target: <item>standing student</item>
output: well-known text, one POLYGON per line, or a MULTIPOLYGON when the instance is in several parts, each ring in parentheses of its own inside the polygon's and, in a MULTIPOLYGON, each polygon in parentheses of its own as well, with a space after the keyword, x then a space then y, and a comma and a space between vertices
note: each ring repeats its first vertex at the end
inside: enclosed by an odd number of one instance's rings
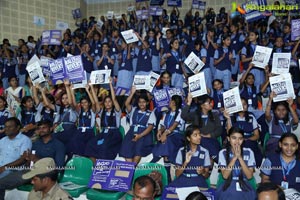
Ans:
POLYGON ((251 200, 255 199, 256 195, 254 190, 247 181, 253 177, 254 169, 256 165, 255 160, 254 154, 251 149, 243 147, 244 139, 244 132, 241 128, 233 127, 228 131, 227 141, 228 140, 227 144, 226 149, 222 149, 219 153, 219 167, 221 171, 221 177, 225 180, 223 184, 217 188, 216 194, 217 200, 243 199, 247 200, 251 200))
POLYGON ((63 35, 63 41, 62 39, 61 44, 58 56, 59 58, 64 57, 66 57, 68 53, 71 53, 71 48, 73 44, 72 45, 71 35, 67 32, 66 31, 63 35))
POLYGON ((150 47, 149 41, 145 40, 144 40, 140 37, 138 33, 136 33, 137 36, 142 43, 141 47, 136 47, 135 49, 135 53, 137 57, 137 62, 136 73, 134 74, 141 75, 149 75, 152 70, 152 51, 150 47))
POLYGON ((259 126, 258 128, 258 123, 255 117, 252 113, 248 112, 248 106, 247 102, 245 98, 241 98, 242 103, 243 107, 243 110, 239 112, 234 114, 230 117, 230 116, 225 110, 224 115, 227 120, 227 130, 230 130, 231 127, 238 127, 244 131, 244 146, 245 148, 249 148, 254 152, 255 156, 255 160, 258 167, 260 166, 263 158, 262 153, 259 147, 258 141, 260 137, 259 126))
POLYGON ((199 108, 195 111, 191 111, 191 105, 193 98, 189 92, 187 99, 187 105, 182 109, 182 113, 181 117, 188 123, 192 123, 192 125, 199 126, 202 138, 201 141, 201 145, 208 150, 209 150, 211 158, 216 161, 218 160, 217 156, 220 149, 220 145, 217 140, 217 137, 221 136, 222 132, 222 126, 219 117, 218 113, 212 111, 212 99, 208 95, 204 95, 198 98, 199 108))
POLYGON ((151 59, 152 67, 152 71, 156 73, 160 74, 160 55, 159 57, 160 49, 160 39, 161 35, 160 32, 156 34, 154 29, 150 29, 146 38, 146 39, 148 42, 149 43, 152 55, 152 61, 151 59))
POLYGON ((218 110, 222 112, 224 111, 224 106, 223 95, 224 91, 223 86, 223 81, 219 79, 214 79, 212 83, 213 87, 213 91, 211 93, 212 99, 213 97, 214 104, 213 109, 218 110))
POLYGON ((4 90, 5 88, 6 90, 9 86, 9 79, 12 77, 16 77, 16 72, 17 60, 14 56, 14 54, 13 52, 8 45, 4 45, 3 48, 3 61, 2 66, 1 76, 3 83, 4 90))
POLYGON ((292 188, 299 191, 300 187, 300 183, 299 179, 300 175, 299 167, 300 169, 299 152, 298 141, 297 136, 292 133, 284 133, 279 140, 277 152, 273 154, 268 156, 264 161, 261 171, 261 177, 262 183, 271 182, 281 186, 284 189, 292 188))
POLYGON ((99 107, 98 99, 94 90, 92 86, 91 90, 95 103, 96 107, 96 111, 100 119, 100 133, 99 133, 87 143, 84 154, 89 157, 93 159, 107 159, 112 160, 116 157, 119 152, 122 142, 122 137, 119 128, 121 125, 121 116, 122 112, 118 102, 116 98, 114 89, 112 85, 112 80, 110 79, 111 96, 106 96, 103 101, 105 106, 102 108, 99 107))
POLYGON ((90 51, 90 47, 88 43, 84 43, 83 45, 82 43, 82 46, 80 50, 80 53, 84 69, 86 73, 86 79, 89 80, 90 80, 90 75, 93 70, 93 64, 94 58, 91 56, 90 51))
POLYGON ((234 50, 230 48, 231 40, 230 36, 228 35, 223 35, 222 38, 221 47, 219 47, 216 51, 215 49, 214 60, 214 64, 216 68, 216 71, 215 78, 218 79, 222 80, 224 85, 224 90, 228 90, 230 89, 231 75, 231 66, 234 65, 235 59, 235 52, 234 50))
POLYGON ((170 51, 162 56, 161 66, 162 65, 166 64, 166 70, 170 72, 172 74, 171 85, 175 87, 180 88, 182 89, 183 87, 184 78, 183 75, 187 77, 187 75, 183 66, 182 60, 182 56, 180 52, 179 51, 179 41, 176 39, 172 39, 170 43, 170 51))
POLYGON ((1 139, 6 136, 5 131, 5 126, 4 126, 7 119, 11 117, 12 116, 10 112, 7 108, 7 102, 5 98, 6 97, 0 96, 0 139, 1 139))
POLYGON ((18 107, 20 106, 21 100, 23 96, 23 88, 19 86, 18 87, 18 82, 17 77, 10 77, 9 80, 10 87, 5 90, 5 92, 6 98, 8 102, 10 107, 16 112, 18 107))
POLYGON ((135 85, 134 87, 133 85, 130 95, 127 99, 125 103, 126 109, 129 115, 130 119, 130 128, 127 133, 123 141, 122 146, 120 152, 120 156, 125 158, 126 161, 132 161, 138 164, 142 157, 149 155, 152 151, 153 145, 153 138, 152 131, 156 124, 156 119, 154 113, 147 109, 149 102, 149 98, 145 95, 141 95, 137 97, 137 107, 133 107, 131 104, 131 101, 136 91, 135 85))
POLYGON ((204 188, 208 187, 205 179, 209 177, 209 169, 211 164, 210 159, 209 151, 200 145, 202 139, 199 127, 190 125, 192 126, 188 126, 185 132, 185 146, 179 149, 176 158, 176 169, 175 173, 177 178, 167 186, 176 187, 190 187, 195 186, 204 188))
POLYGON ((100 58, 95 60, 96 62, 96 66, 95 70, 106 70, 110 69, 111 71, 111 76, 113 76, 114 72, 114 67, 115 60, 113 59, 113 55, 110 55, 110 51, 109 44, 107 43, 103 43, 102 46, 102 54, 100 58))
POLYGON ((269 127, 270 138, 267 143, 266 151, 267 155, 274 153, 275 150, 278 144, 278 142, 281 136, 285 133, 290 132, 298 127, 299 120, 298 116, 296 112, 293 108, 293 99, 291 98, 286 101, 287 102, 282 101, 274 103, 272 103, 273 99, 276 95, 274 92, 271 92, 267 106, 265 111, 265 115, 266 121, 269 127), (271 107, 272 109, 273 112, 271 112, 271 107))
POLYGON ((29 53, 28 47, 24 44, 21 47, 21 53, 19 57, 18 58, 18 63, 19 77, 18 75, 19 81, 19 85, 23 87, 25 85, 27 70, 26 72, 26 67, 28 63, 29 59, 30 61, 31 55, 29 53))

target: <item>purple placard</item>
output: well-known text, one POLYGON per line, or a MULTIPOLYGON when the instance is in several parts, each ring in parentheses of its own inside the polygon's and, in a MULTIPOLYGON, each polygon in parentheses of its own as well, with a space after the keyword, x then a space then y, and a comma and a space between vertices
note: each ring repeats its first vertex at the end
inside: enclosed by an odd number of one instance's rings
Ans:
POLYGON ((45 30, 44 32, 43 30, 42 37, 42 45, 60 45, 61 43, 62 38, 62 34, 61 30, 45 30))
POLYGON ((78 9, 72 10, 72 14, 74 20, 75 19, 81 18, 81 13, 80 8, 76 8, 78 9))
POLYGON ((199 10, 205 10, 206 8, 206 2, 202 1, 197 2, 200 4, 198 6, 199 10))
POLYGON ((51 72, 51 76, 52 84, 54 85, 58 84, 62 84, 65 77, 64 67, 64 63, 62 58, 54 60, 53 61, 49 61, 49 65, 51 72))
POLYGON ((153 93, 154 98, 156 107, 159 111, 162 111, 162 109, 168 109, 169 105, 170 98, 169 97, 167 89, 161 89, 159 90, 154 90, 153 93))
MULTIPOLYGON (((162 194, 162 198, 160 199, 169 200, 178 200, 178 197, 176 192, 176 188, 174 187, 166 187, 163 192, 162 194)), ((215 190, 211 188, 207 190, 202 190, 202 188, 199 188, 201 193, 203 194, 205 194, 203 195, 207 197, 207 199, 213 200, 217 199, 216 198, 215 190)))
POLYGON ((84 81, 84 70, 81 57, 79 54, 78 56, 74 56, 66 57, 64 59, 65 75, 66 73, 65 77, 69 77, 68 78, 72 83, 81 82, 83 79, 84 81))
POLYGON ((117 87, 115 90, 116 95, 119 96, 125 96, 123 95, 128 96, 129 96, 130 92, 130 89, 128 88, 121 87, 117 87))
POLYGON ((163 8, 158 6, 150 6, 149 11, 149 15, 154 16, 161 16, 163 12, 163 8))
POLYGON ((88 187, 91 188, 101 189, 115 191, 126 192, 131 189, 131 184, 135 168, 135 163, 115 160, 105 160, 97 159, 96 162, 88 187))
POLYGON ((182 7, 182 0, 168 0, 167 3, 168 6, 173 6, 182 7))
POLYGON ((291 23, 291 39, 292 41, 296 41, 300 39, 299 36, 300 38, 300 19, 294 19, 296 20, 292 20, 291 23))

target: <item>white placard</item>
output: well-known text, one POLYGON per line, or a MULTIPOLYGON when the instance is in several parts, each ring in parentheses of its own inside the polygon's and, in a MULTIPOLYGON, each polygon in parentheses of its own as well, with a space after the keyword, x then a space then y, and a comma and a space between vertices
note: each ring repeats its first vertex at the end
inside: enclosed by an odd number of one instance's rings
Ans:
POLYGON ((86 71, 84 71, 84 80, 80 81, 82 82, 75 83, 73 84, 73 88, 71 89, 74 89, 85 88, 85 87, 87 83, 87 78, 86 71))
POLYGON ((35 55, 37 54, 33 55, 29 61, 28 60, 27 66, 32 64, 37 61, 41 66, 41 62, 37 55, 35 55))
POLYGON ((166 31, 171 28, 167 27, 163 27, 162 30, 162 37, 165 38, 166 38, 166 31))
POLYGON ((176 192, 178 196, 179 200, 185 200, 189 194, 191 194, 193 192, 200 192, 199 188, 195 186, 196 187, 190 187, 176 188, 176 192))
POLYGON ((97 26, 100 30, 101 29, 104 23, 103 22, 100 18, 100 16, 97 21, 97 26))
POLYGON ((160 75, 153 72, 151 72, 149 76, 150 81, 149 82, 149 86, 148 91, 151 92, 152 92, 152 91, 156 84, 160 76, 160 75))
POLYGON ((38 61, 35 61, 35 62, 29 65, 27 65, 26 70, 27 70, 30 77, 34 85, 46 81, 43 74, 42 69, 38 61))
POLYGON ((205 65, 197 55, 193 52, 191 52, 187 58, 186 58, 184 62, 193 73, 195 73, 195 74, 200 72, 200 71, 203 67, 205 65))
POLYGON ((127 11, 130 12, 135 10, 135 6, 128 6, 127 11))
MULTIPOLYGON (((300 194, 296 189, 290 188, 289 189, 285 189, 284 191, 286 200, 300 200, 300 194)), ((300 177, 296 177, 296 179, 298 178, 300 177)))
POLYGON ((272 71, 270 71, 274 74, 280 74, 289 73, 290 63, 291 57, 291 53, 275 53, 273 54, 272 67, 272 71))
POLYGON ((107 14, 107 19, 113 19, 114 13, 114 11, 108 11, 107 14))
POLYGON ((188 78, 189 90, 193 98, 196 97, 206 94, 207 94, 207 90, 205 81, 205 77, 204 72, 202 72, 188 78))
POLYGON ((149 75, 135 75, 134 78, 133 85, 137 87, 135 88, 138 90, 144 89, 148 90, 149 89, 150 81, 149 75))
POLYGON ((252 62, 255 66, 256 67, 262 68, 264 69, 266 65, 268 65, 269 60, 272 52, 272 48, 265 47, 257 45, 253 57, 252 62))
POLYGON ((114 14, 115 19, 119 20, 123 18, 122 17, 121 14, 114 14))
POLYGON ((132 42, 137 42, 139 40, 133 29, 129 29, 131 30, 128 30, 121 32, 122 35, 127 44, 134 43, 132 42))
POLYGON ((243 110, 243 108, 240 96, 239 88, 237 87, 236 87, 232 89, 224 92, 223 95, 224 107, 226 111, 230 114, 238 112, 243 110))
POLYGON ((287 74, 283 74, 275 76, 269 78, 270 82, 271 90, 275 92, 277 96, 273 98, 274 103, 275 102, 288 100, 286 99, 290 98, 293 98, 294 100, 295 96, 294 89, 290 73, 285 73, 287 74))
POLYGON ((65 30, 69 28, 69 27, 68 23, 60 21, 56 21, 56 29, 61 30, 65 30))
POLYGON ((109 83, 109 79, 111 72, 111 70, 95 70, 97 71, 92 71, 90 76, 90 80, 92 85, 97 84, 107 84, 109 83))

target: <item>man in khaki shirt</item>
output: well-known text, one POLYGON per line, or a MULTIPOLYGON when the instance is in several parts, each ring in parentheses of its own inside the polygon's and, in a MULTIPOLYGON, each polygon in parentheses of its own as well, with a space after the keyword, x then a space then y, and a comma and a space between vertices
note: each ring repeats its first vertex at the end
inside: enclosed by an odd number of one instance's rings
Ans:
POLYGON ((51 158, 44 158, 39 160, 34 164, 34 165, 30 172, 27 173, 22 176, 23 179, 31 179, 31 183, 33 184, 33 190, 29 193, 28 200, 68 200, 73 199, 67 192, 60 188, 57 182, 58 172, 54 169, 56 168, 54 160, 51 158))

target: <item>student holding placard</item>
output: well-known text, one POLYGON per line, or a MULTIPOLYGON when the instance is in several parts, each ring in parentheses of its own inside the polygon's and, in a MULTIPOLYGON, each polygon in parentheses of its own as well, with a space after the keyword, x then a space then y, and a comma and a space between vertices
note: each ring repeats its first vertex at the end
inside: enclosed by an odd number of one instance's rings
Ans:
POLYGON ((299 172, 300 165, 300 161, 298 157, 299 155, 299 146, 298 148, 299 143, 296 135, 289 133, 284 133, 279 140, 279 147, 275 153, 267 157, 264 162, 261 168, 261 179, 262 183, 269 182, 275 183, 275 184, 280 186, 284 189, 292 188, 299 191, 300 187, 300 170, 299 172))
POLYGON ((92 39, 90 40, 91 50, 90 48, 91 56, 95 59, 97 57, 102 55, 102 43, 101 38, 102 40, 102 35, 101 31, 99 31, 96 25, 93 25, 92 29, 90 31, 87 35, 87 38, 92 39))
POLYGON ((231 40, 230 35, 224 35, 223 34, 222 39, 221 47, 216 50, 215 49, 214 60, 214 64, 216 68, 216 70, 215 79, 219 79, 223 81, 224 86, 224 90, 228 90, 230 89, 231 75, 231 67, 234 63, 235 57, 235 51, 230 48, 231 40))
POLYGON ((227 130, 230 130, 231 127, 237 127, 241 128, 244 132, 244 147, 249 148, 254 152, 255 156, 256 165, 259 167, 261 165, 262 159, 263 158, 262 153, 258 145, 259 145, 257 141, 259 140, 260 136, 258 124, 255 117, 252 113, 248 112, 248 106, 247 101, 245 98, 241 98, 242 103, 243 107, 243 111, 242 111, 235 113, 231 116, 225 111, 224 116, 227 120, 227 130))
POLYGON ((117 62, 118 56, 119 54, 121 49, 122 41, 119 35, 119 31, 117 29, 113 29, 111 35, 109 43, 110 44, 109 46, 112 53, 112 56, 114 59, 115 60, 113 68, 113 73, 111 73, 112 78, 113 77, 118 75, 119 66, 119 62, 117 62))
POLYGON ((108 70, 108 69, 112 70, 111 76, 113 76, 113 73, 115 60, 114 60, 112 55, 110 55, 110 48, 108 43, 103 43, 102 46, 102 54, 100 58, 95 60, 96 62, 97 70, 108 70))
POLYGON ((87 43, 83 43, 85 44, 82 44, 80 52, 81 56, 82 63, 85 71, 86 73, 86 80, 90 80, 90 75, 93 70, 93 63, 94 59, 93 58, 90 54, 89 51, 90 53, 90 45, 87 43))
POLYGON ((213 97, 214 104, 213 109, 221 111, 221 112, 224 111, 224 105, 223 94, 224 90, 223 85, 223 81, 219 79, 216 79, 212 81, 213 87, 213 91, 211 93, 212 99, 213 97))
POLYGON ((268 124, 269 128, 270 139, 268 140, 266 149, 267 155, 271 154, 275 151, 278 144, 278 142, 281 136, 285 133, 290 132, 298 127, 299 119, 297 114, 294 108, 293 107, 293 99, 291 98, 286 101, 282 101, 274 103, 272 103, 273 99, 276 95, 274 92, 271 92, 267 106, 265 112, 265 117, 268 124), (271 114, 271 108, 273 112, 271 114))
POLYGON ((92 93, 95 103, 97 112, 100 119, 100 133, 97 134, 97 136, 91 139, 86 146, 84 154, 94 160, 97 159, 107 159, 112 160, 116 157, 119 152, 122 142, 122 137, 119 128, 121 124, 121 109, 116 98, 114 90, 112 84, 112 80, 110 79, 111 96, 106 96, 103 101, 104 103, 104 107, 100 108, 97 96, 95 92, 93 86, 91 89, 92 93))
POLYGON ((199 108, 195 111, 191 111, 190 107, 192 102, 192 97, 189 92, 187 99, 187 105, 182 109, 182 113, 181 115, 182 119, 188 123, 192 123, 194 125, 199 126, 201 133, 202 138, 201 141, 201 145, 205 148, 209 150, 211 158, 216 161, 218 160, 217 157, 220 149, 220 145, 216 138, 221 136, 223 129, 219 117, 218 113, 212 111, 212 98, 207 95, 200 96, 198 99, 199 108))
POLYGON ((71 35, 67 32, 66 31, 63 35, 63 40, 61 41, 61 45, 60 50, 58 54, 58 58, 65 57, 66 57, 68 53, 71 53, 71 48, 73 44, 72 45, 71 35))
POLYGON ((137 98, 137 107, 133 107, 131 104, 131 101, 136 91, 135 86, 133 86, 130 95, 127 99, 125 103, 126 109, 129 115, 130 119, 130 128, 124 138, 120 152, 120 156, 125 158, 126 161, 132 162, 139 163, 142 157, 149 155, 152 151, 153 145, 153 138, 152 131, 156 124, 156 118, 153 112, 152 112, 147 109, 149 102, 148 97, 144 94, 139 95, 137 98))
POLYGON ((27 46, 24 43, 21 47, 21 53, 19 58, 18 56, 18 61, 19 77, 18 75, 19 81, 19 85, 23 87, 25 85, 27 70, 26 72, 26 67, 28 63, 28 62, 31 58, 31 55, 29 54, 29 50, 27 46))
POLYGON ((241 128, 233 127, 229 129, 227 137, 228 141, 225 149, 222 149, 219 153, 219 163, 218 165, 221 171, 221 175, 224 180, 223 184, 219 186, 216 192, 216 196, 218 200, 224 200, 239 199, 252 200, 256 198, 256 193, 248 182, 249 179, 253 178, 254 169, 256 165, 255 162, 255 158, 254 154, 252 150, 244 147, 244 132, 241 128))
POLYGON ((152 70, 152 51, 150 47, 150 44, 148 40, 143 40, 138 33, 135 33, 139 39, 142 43, 143 44, 139 47, 136 47, 135 50, 135 54, 137 57, 137 66, 135 75, 149 75, 152 70))
POLYGON ((204 188, 208 187, 205 179, 209 177, 209 169, 211 165, 209 151, 201 145, 202 136, 201 133, 200 128, 196 126, 191 125, 186 128, 185 135, 185 143, 184 147, 180 148, 177 154, 175 162, 176 162, 176 168, 175 173, 177 178, 166 187, 174 187, 178 188, 183 187, 189 187, 196 186, 204 188))
POLYGON ((161 35, 160 32, 156 34, 154 29, 150 29, 146 38, 146 39, 148 42, 149 43, 152 55, 152 61, 151 59, 152 67, 152 71, 156 73, 160 74, 160 59, 159 55, 160 51, 160 39, 161 35))
POLYGON ((180 52, 179 51, 179 43, 178 39, 172 39, 170 43, 170 46, 171 50, 167 53, 162 56, 161 66, 162 65, 166 64, 166 70, 170 72, 172 74, 171 85, 178 88, 183 88, 184 77, 183 76, 184 74, 187 78, 187 75, 183 66, 182 61, 182 56, 180 52))
POLYGON ((258 32, 253 31, 249 31, 249 37, 248 35, 249 43, 250 44, 248 44, 242 48, 241 55, 241 60, 243 64, 243 67, 244 71, 248 69, 249 65, 251 62, 253 58, 253 57, 256 47, 259 34, 258 32))

